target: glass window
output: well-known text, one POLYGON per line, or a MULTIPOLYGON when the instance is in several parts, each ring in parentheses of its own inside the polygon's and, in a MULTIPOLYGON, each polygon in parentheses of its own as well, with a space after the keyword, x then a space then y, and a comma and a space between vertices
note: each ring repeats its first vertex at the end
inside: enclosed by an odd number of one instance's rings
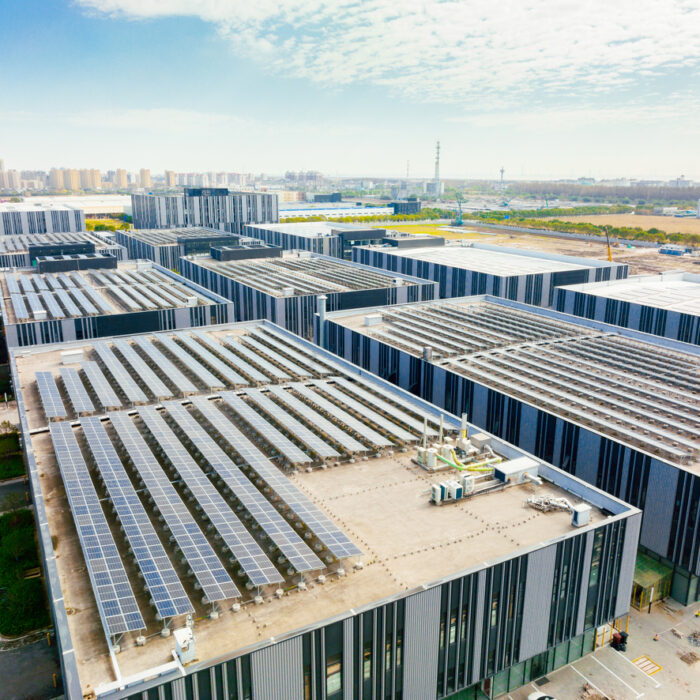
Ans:
POLYGON ((335 696, 339 697, 342 689, 342 663, 340 654, 339 654, 327 659, 326 668, 326 694, 329 699, 335 696))

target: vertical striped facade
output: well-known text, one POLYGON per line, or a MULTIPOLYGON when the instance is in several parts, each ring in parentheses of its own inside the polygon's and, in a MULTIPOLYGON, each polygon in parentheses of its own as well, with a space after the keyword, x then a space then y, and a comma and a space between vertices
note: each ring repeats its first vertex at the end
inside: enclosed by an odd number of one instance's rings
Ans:
POLYGON ((467 413, 470 421, 481 428, 645 511, 639 543, 674 570, 672 596, 686 605, 700 598, 700 475, 617 441, 569 420, 467 378, 446 367, 439 366, 341 325, 330 318, 325 326, 325 347, 347 360, 456 415, 467 413))
POLYGON ((286 250, 302 250, 343 259, 343 243, 340 235, 321 235, 317 236, 305 235, 271 229, 264 226, 249 224, 245 226, 244 235, 264 241, 268 244, 278 246, 286 250))
POLYGON ((35 234, 73 232, 80 232, 86 229, 84 211, 67 207, 28 208, 20 205, 15 208, 9 205, 7 209, 0 211, 0 236, 5 235, 35 234))
POLYGON ((475 271, 422 260, 410 257, 410 251, 388 248, 355 247, 352 252, 354 261, 382 269, 419 277, 438 282, 440 298, 448 298, 486 294, 535 305, 550 307, 553 302, 555 288, 561 285, 626 278, 628 266, 591 261, 591 266, 583 269, 510 276, 475 271))

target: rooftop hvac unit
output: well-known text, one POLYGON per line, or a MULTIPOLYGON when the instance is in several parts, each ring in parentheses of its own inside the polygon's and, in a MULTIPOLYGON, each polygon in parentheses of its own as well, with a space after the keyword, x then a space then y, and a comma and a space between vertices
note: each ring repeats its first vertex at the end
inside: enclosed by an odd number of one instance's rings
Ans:
POLYGON ((379 313, 372 313, 374 314, 369 314, 365 316, 365 326, 372 326, 377 325, 382 323, 382 315, 379 313))
POLYGON ((294 288, 292 287, 283 287, 281 291, 282 295, 282 296, 287 297, 293 296, 294 294, 294 288))
POLYGON ((83 361, 83 349, 79 348, 63 352, 61 352, 61 360, 62 364, 66 365, 75 363, 83 361))
POLYGON ((580 504, 576 504, 572 506, 572 526, 579 527, 586 525, 590 522, 591 508, 590 504, 582 503, 580 504))
POLYGON ((176 647, 175 651, 182 665, 192 662, 195 657, 195 644, 194 633, 190 627, 185 627, 173 631, 176 647))
POLYGON ((140 260, 136 262, 136 267, 137 271, 146 271, 151 270, 153 265, 152 261, 140 260))
POLYGON ((538 476, 538 469, 539 463, 535 460, 529 457, 524 456, 494 465, 494 478, 508 484, 519 484, 525 481, 541 481, 538 476))
POLYGON ((33 315, 35 320, 46 320, 47 318, 47 311, 43 309, 39 310, 37 310, 33 311, 33 315))
POLYGON ((188 296, 186 299, 186 305, 189 307, 196 307, 198 302, 197 297, 195 296, 188 296))
POLYGON ((491 436, 485 433, 476 433, 469 437, 471 443, 477 450, 482 451, 484 447, 490 445, 491 440, 491 436))

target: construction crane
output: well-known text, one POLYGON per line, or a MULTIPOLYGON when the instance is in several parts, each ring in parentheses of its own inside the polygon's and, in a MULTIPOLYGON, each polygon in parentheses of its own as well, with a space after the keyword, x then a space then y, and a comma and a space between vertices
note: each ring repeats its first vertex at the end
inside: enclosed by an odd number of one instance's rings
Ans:
POLYGON ((458 210, 458 214, 456 218, 453 222, 453 226, 462 226, 463 224, 462 210, 461 206, 462 200, 461 196, 457 197, 458 210))
POLYGON ((609 228, 610 227, 606 226, 604 228, 606 237, 607 247, 607 251, 608 261, 611 262, 613 261, 612 255, 612 251, 609 234, 609 228))

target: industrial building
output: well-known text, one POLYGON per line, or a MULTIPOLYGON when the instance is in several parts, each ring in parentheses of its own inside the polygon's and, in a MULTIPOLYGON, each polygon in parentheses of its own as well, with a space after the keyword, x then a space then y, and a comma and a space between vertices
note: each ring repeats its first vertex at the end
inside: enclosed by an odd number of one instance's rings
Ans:
POLYGON ((34 266, 37 257, 49 255, 84 254, 99 253, 105 255, 110 255, 120 260, 125 260, 127 256, 126 248, 116 243, 112 232, 102 232, 98 233, 83 231, 82 232, 23 235, 0 236, 0 268, 24 268, 34 266))
POLYGON ((419 214, 421 211, 421 201, 417 199, 413 200, 399 200, 391 202, 389 206, 393 209, 393 215, 406 215, 419 214))
POLYGON ((363 217, 367 216, 378 217, 389 217, 394 214, 392 206, 364 206, 360 204, 353 205, 349 203, 329 203, 285 202, 280 204, 279 216, 281 220, 295 218, 326 217, 330 220, 343 217, 363 217))
POLYGON ((331 313, 316 334, 324 347, 456 415, 466 411, 472 423, 644 510, 640 542, 645 552, 653 556, 672 578, 671 595, 685 605, 700 599, 700 535, 698 531, 700 500, 700 430, 700 354, 697 347, 488 295, 427 303, 331 313))
MULTIPOLYGON (((283 257, 268 257, 264 259, 216 259, 210 255, 180 257, 180 272, 184 277, 233 301, 237 322, 265 318, 310 340, 313 333, 313 319, 320 296, 325 296, 327 308, 332 310, 349 309, 378 304, 392 304, 435 299, 438 285, 419 278, 387 273, 369 267, 314 253, 285 251, 283 257)), ((220 258, 220 252, 213 250, 214 255, 220 258)))
POLYGON ((245 235, 259 239, 269 244, 279 246, 286 250, 303 250, 348 260, 352 257, 353 246, 382 242, 387 235, 385 229, 369 228, 351 224, 322 222, 304 222, 258 225, 248 225, 245 229, 245 235))
POLYGON ((462 691, 461 698, 494 697, 580 657, 594 648, 597 627, 628 613, 640 511, 383 381, 265 321, 13 350, 12 371, 45 572, 67 699, 278 700, 403 697, 407 700, 433 700, 462 691))
POLYGON ((136 229, 145 229, 174 228, 186 226, 206 227, 241 234, 245 225, 249 223, 278 222, 278 199, 276 194, 252 192, 233 192, 225 188, 184 188, 184 194, 131 194, 133 223, 136 229))
POLYGON ((632 276, 622 280, 615 280, 559 287, 555 292, 554 307, 560 311, 625 327, 691 344, 700 345, 700 275, 683 272, 668 271, 657 275, 646 275, 632 276))
POLYGON ((58 201, 54 202, 37 204, 29 201, 15 203, 9 202, 0 202, 0 236, 11 235, 79 232, 85 230, 85 214, 83 210, 63 204, 58 201))
POLYGON ((244 249, 261 250, 264 246, 273 251, 273 246, 267 246, 261 241, 210 228, 194 227, 148 230, 116 231, 116 239, 128 252, 129 257, 133 259, 147 259, 169 269, 177 270, 179 257, 188 255, 208 253, 212 247, 235 246, 244 249))
POLYGON ((143 332, 201 326, 233 320, 233 306, 231 302, 149 261, 141 261, 118 263, 112 256, 67 256, 38 258, 36 268, 0 272, 0 304, 5 340, 8 347, 64 342, 136 332, 143 332))
POLYGON ((461 297, 466 295, 489 294, 536 305, 551 306, 555 287, 568 284, 626 278, 628 271, 627 265, 586 258, 580 258, 535 251, 503 247, 462 240, 447 242, 438 238, 434 247, 423 246, 414 249, 409 246, 399 248, 387 244, 359 246, 352 251, 354 261, 380 268, 412 275, 439 282, 441 298, 461 297))

